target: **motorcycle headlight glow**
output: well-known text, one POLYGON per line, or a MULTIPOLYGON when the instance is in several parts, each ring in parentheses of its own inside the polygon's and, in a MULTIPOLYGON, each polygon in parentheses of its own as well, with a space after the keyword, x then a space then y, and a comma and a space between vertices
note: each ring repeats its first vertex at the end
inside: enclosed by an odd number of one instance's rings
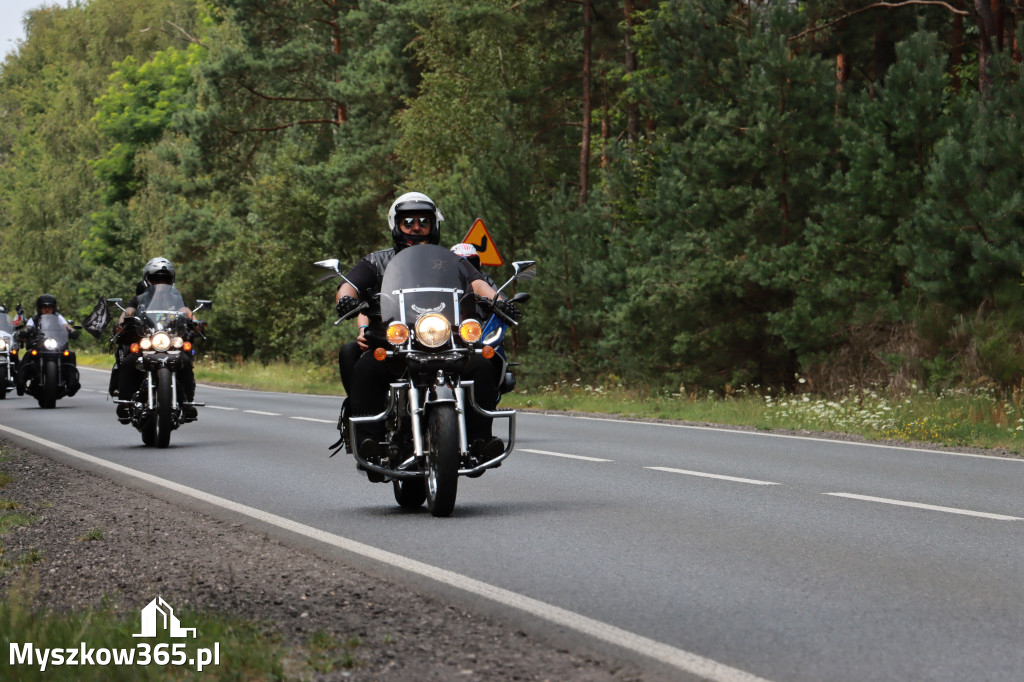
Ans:
POLYGON ((482 337, 482 326, 478 321, 471 319, 462 323, 459 330, 461 338, 467 343, 475 343, 482 337))
POLYGON ((52 351, 58 349, 58 344, 56 340, 51 338, 44 339, 44 349, 52 351))
POLYGON ((171 338, 166 332, 159 332, 153 335, 152 339, 152 346, 154 350, 160 352, 168 350, 171 346, 171 338))
POLYGON ((180 337, 172 337, 172 343, 173 347, 177 349, 181 349, 184 344, 184 340, 180 337))
POLYGON ((8 343, 6 339, 0 339, 0 351, 6 351, 8 348, 8 343))
POLYGON ((142 350, 150 350, 152 347, 152 340, 147 337, 140 340, 139 345, 142 350))
POLYGON ((409 330, 407 326, 400 322, 393 322, 388 327, 386 334, 387 340, 393 345, 398 346, 407 342, 409 337, 409 330))
POLYGON ((445 317, 437 313, 429 313, 420 317, 415 324, 416 338, 419 343, 430 348, 435 348, 440 346, 447 342, 451 336, 451 325, 445 317))

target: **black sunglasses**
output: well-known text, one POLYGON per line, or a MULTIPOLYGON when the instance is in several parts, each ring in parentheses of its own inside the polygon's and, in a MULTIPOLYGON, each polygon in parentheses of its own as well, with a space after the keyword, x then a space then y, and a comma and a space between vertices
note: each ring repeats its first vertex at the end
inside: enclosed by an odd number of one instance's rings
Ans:
POLYGON ((402 219, 402 225, 407 228, 412 228, 418 221, 421 226, 429 227, 428 228, 433 226, 433 219, 429 217, 424 217, 420 218, 414 217, 407 217, 402 219))

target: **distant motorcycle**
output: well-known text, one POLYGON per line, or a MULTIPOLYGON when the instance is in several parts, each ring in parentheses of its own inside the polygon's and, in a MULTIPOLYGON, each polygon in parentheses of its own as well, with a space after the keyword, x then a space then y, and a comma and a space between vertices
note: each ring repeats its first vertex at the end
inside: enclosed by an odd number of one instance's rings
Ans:
MULTIPOLYGON (((171 432, 187 421, 182 412, 183 403, 179 402, 177 384, 178 373, 194 352, 193 340, 197 337, 205 338, 203 332, 204 324, 193 320, 185 313, 187 309, 179 292, 170 284, 154 284, 141 297, 136 316, 127 317, 112 340, 127 346, 129 353, 137 358, 136 368, 145 374, 136 395, 126 398, 122 395, 114 402, 130 405, 130 422, 141 434, 144 445, 166 448, 169 444, 171 432)), ((212 309, 212 301, 199 300, 193 313, 203 309, 212 309)), ((121 299, 106 299, 122 310, 121 299)), ((188 403, 199 408, 205 403, 188 403)))
POLYGON ((6 308, 0 305, 0 399, 5 399, 8 392, 15 389, 15 363, 16 355, 11 355, 14 348, 14 337, 15 331, 6 308))
MULTIPOLYGON (((510 368, 518 365, 518 363, 509 363, 503 341, 509 325, 505 318, 494 311, 484 326, 481 343, 486 346, 492 346, 495 350, 495 354, 491 361, 496 365, 499 379, 498 385, 500 402, 500 395, 511 392, 516 386, 516 377, 510 368)), ((531 295, 526 292, 518 292, 510 300, 519 307, 530 299, 531 295)))
POLYGON ((46 409, 55 408, 57 399, 74 394, 68 386, 78 384, 78 373, 74 354, 69 347, 69 332, 57 314, 41 314, 36 317, 36 324, 22 328, 19 332, 21 339, 21 369, 25 382, 25 392, 36 398, 40 407, 46 409))
MULTIPOLYGON (((392 482, 396 501, 404 508, 416 509, 426 501, 432 516, 449 516, 454 509, 459 476, 475 477, 498 465, 509 456, 515 445, 515 410, 488 411, 476 404, 472 381, 464 381, 460 373, 473 353, 492 359, 496 350, 484 339, 482 326, 478 320, 461 318, 462 298, 475 295, 461 290, 459 257, 436 245, 421 245, 398 252, 385 271, 379 301, 363 303, 341 320, 365 311, 374 316, 378 312, 387 330, 387 345, 373 351, 377 360, 397 360, 403 368, 401 378, 390 383, 387 406, 381 414, 343 418, 341 439, 334 446, 345 446, 372 482, 392 482), (487 461, 478 461, 470 451, 465 416, 468 409, 495 419, 508 419, 508 441, 503 452, 487 461), (383 423, 386 436, 380 457, 360 453, 356 435, 358 424, 383 423)), ((514 274, 505 286, 514 281, 531 279, 537 274, 535 261, 513 262, 514 274)), ((343 278, 336 258, 315 263, 343 278)), ((500 341, 504 328, 492 338, 500 341)), ((490 308, 488 300, 479 301, 490 308)))

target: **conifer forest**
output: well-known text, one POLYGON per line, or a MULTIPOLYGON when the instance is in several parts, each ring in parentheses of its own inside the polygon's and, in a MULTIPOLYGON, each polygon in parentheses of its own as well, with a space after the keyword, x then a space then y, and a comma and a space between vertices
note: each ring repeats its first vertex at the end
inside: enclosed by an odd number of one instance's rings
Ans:
POLYGON ((0 303, 30 309, 41 292, 57 295, 62 313, 80 322, 101 296, 129 298, 149 257, 171 258, 186 300, 211 299, 209 351, 231 358, 335 363, 338 346, 354 329, 334 326, 334 284, 321 282, 312 262, 337 256, 347 269, 370 251, 390 247, 387 207, 403 191, 426 192, 443 212, 442 246, 458 243, 480 217, 506 264, 487 273, 504 282, 512 260, 537 260, 539 277, 521 286, 532 294, 514 347, 527 379, 576 378, 638 386, 728 391, 740 386, 789 386, 798 376, 823 391, 907 381, 934 388, 985 383, 1011 390, 1024 379, 1024 0, 284 0, 73 0, 26 15, 26 37, 0 66, 0 303))

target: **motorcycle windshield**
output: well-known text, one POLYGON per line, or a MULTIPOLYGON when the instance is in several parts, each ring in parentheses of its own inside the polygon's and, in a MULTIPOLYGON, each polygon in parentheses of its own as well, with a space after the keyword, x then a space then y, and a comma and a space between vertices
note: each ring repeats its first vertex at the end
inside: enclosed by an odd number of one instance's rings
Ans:
POLYGON ((387 267, 382 281, 380 303, 381 316, 385 326, 393 321, 399 320, 411 325, 423 314, 430 312, 440 313, 456 326, 461 320, 457 303, 467 288, 459 257, 439 246, 426 244, 405 248, 394 257, 387 267))
POLYGON ((8 314, 9 313, 4 312, 0 314, 0 333, 12 334, 14 330, 8 314))
POLYGON ((69 338, 68 331, 57 315, 53 314, 44 314, 39 316, 37 324, 38 328, 47 339, 52 339, 57 342, 57 348, 62 348, 67 346, 69 338))
POLYGON ((185 304, 180 292, 172 285, 166 284, 156 284, 151 286, 139 296, 137 312, 138 316, 157 329, 167 328, 180 316, 184 316, 185 304))

